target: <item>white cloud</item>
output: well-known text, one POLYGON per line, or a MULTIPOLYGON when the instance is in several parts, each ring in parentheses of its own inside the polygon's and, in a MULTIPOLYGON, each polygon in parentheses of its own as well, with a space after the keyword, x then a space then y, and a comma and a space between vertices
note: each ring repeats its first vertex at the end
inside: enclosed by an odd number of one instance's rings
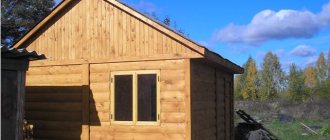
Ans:
POLYGON ((289 10, 287 9, 276 12, 271 10, 264 10, 256 14, 248 25, 236 25, 232 23, 226 27, 218 31, 215 35, 216 40, 229 43, 237 43, 253 45, 259 45, 264 42, 275 39, 279 40, 289 38, 310 38, 317 34, 321 29, 330 25, 330 3, 324 5, 321 13, 313 13, 309 11, 305 10, 289 10))
POLYGON ((199 44, 205 47, 208 47, 209 45, 209 43, 205 41, 199 41, 199 44))
POLYGON ((281 57, 286 57, 286 53, 284 49, 278 49, 274 51, 274 55, 275 53, 278 57, 283 58, 281 57))
POLYGON ((314 49, 311 47, 307 45, 298 45, 297 47, 290 51, 290 54, 296 56, 305 57, 309 57, 314 55, 315 53, 315 49, 314 49))
POLYGON ((282 68, 286 71, 288 71, 290 67, 294 62, 292 61, 283 61, 281 62, 282 68))
POLYGON ((134 5, 139 9, 140 9, 145 12, 151 14, 156 12, 157 10, 158 12, 158 9, 155 4, 152 3, 144 0, 140 0, 137 4, 134 5))
POLYGON ((316 62, 318 58, 318 56, 312 56, 310 57, 309 57, 305 63, 306 67, 308 65, 314 65, 316 62))
POLYGON ((330 25, 330 1, 329 3, 325 5, 322 7, 322 11, 319 15, 320 21, 321 21, 323 25, 328 26, 326 25, 330 25))

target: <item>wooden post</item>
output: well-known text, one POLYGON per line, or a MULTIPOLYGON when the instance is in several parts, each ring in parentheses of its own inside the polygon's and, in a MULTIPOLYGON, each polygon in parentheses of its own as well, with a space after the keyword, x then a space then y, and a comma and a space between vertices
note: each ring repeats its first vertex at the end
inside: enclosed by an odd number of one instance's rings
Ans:
POLYGON ((231 115, 231 130, 230 128, 231 132, 231 140, 234 140, 235 136, 234 138, 235 134, 234 133, 234 77, 232 74, 231 78, 231 82, 230 87, 231 85, 231 91, 230 93, 231 97, 230 95, 231 109, 231 113, 230 111, 231 115))
POLYGON ((191 89, 190 85, 191 81, 190 77, 191 75, 190 63, 190 59, 185 59, 185 67, 184 65, 185 73, 185 100, 186 116, 186 140, 191 140, 191 98, 190 93, 191 95, 191 89))
POLYGON ((16 135, 16 139, 21 140, 19 139, 23 139, 23 122, 25 111, 24 113, 25 105, 25 77, 26 72, 24 71, 18 71, 18 84, 19 82, 18 87, 17 106, 17 126, 16 135))
POLYGON ((25 72, 27 69, 29 64, 28 60, 22 60, 8 59, 2 58, 1 66, 1 127, 4 129, 1 129, 1 139, 15 140, 19 140, 23 139, 23 128, 24 107, 25 99, 24 101, 25 91, 25 72))
POLYGON ((81 64, 83 65, 82 80, 83 78, 82 85, 82 128, 81 139, 85 140, 89 140, 90 133, 89 126, 89 115, 90 117, 89 110, 89 99, 90 89, 89 84, 90 78, 89 80, 90 75, 89 70, 90 66, 87 62, 87 64, 81 64))

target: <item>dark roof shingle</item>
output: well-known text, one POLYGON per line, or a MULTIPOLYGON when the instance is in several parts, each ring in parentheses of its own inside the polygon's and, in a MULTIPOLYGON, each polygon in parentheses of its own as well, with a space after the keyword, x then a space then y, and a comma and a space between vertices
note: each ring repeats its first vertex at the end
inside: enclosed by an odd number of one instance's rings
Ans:
POLYGON ((25 49, 26 48, 19 49, 13 48, 1 47, 1 58, 14 59, 28 59, 30 61, 45 59, 46 59, 45 55, 43 54, 38 54, 37 52, 33 51, 30 52, 25 49))

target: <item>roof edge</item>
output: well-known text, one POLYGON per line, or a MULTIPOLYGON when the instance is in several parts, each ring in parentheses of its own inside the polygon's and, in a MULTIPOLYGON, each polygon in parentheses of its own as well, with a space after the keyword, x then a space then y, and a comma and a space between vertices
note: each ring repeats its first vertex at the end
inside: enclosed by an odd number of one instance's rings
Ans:
MULTIPOLYGON (((136 18, 157 29, 171 37, 176 40, 182 43, 187 47, 200 54, 200 55, 204 55, 204 51, 205 47, 191 40, 170 28, 154 20, 132 8, 131 7, 116 0, 103 0, 109 3, 126 12, 136 18)), ((21 45, 28 41, 30 37, 31 37, 40 29, 59 12, 72 2, 77 0, 64 0, 54 8, 46 17, 41 20, 23 36, 16 42, 11 46, 14 48, 21 48, 21 45)))
POLYGON ((43 54, 39 54, 35 51, 28 51, 25 49, 19 49, 13 48, 1 47, 1 58, 4 59, 25 59, 30 61, 46 59, 45 55, 43 54))
POLYGON ((25 42, 41 28, 51 19, 60 11, 74 0, 64 0, 56 6, 50 13, 41 20, 33 27, 24 35, 16 42, 12 45, 12 48, 20 48, 21 45, 25 42))
POLYGON ((223 58, 222 56, 207 49, 206 48, 205 57, 206 59, 210 61, 214 62, 224 67, 225 67, 234 72, 234 74, 243 74, 244 72, 244 68, 243 68, 227 59, 223 58))
MULTIPOLYGON (((182 43, 186 47, 191 49, 205 58, 228 68, 238 74, 244 73, 244 69, 232 62, 227 59, 224 58, 220 55, 207 49, 207 48, 188 38, 170 28, 163 24, 143 14, 131 7, 123 3, 116 0, 103 0, 109 3, 126 12, 132 16, 138 19, 147 24, 171 37, 176 40, 182 43)), ((45 18, 41 20, 30 30, 22 37, 15 43, 11 46, 14 48, 21 48, 21 45, 25 43, 28 40, 40 29, 59 12, 72 2, 77 0, 64 0, 53 9, 45 18)))
POLYGON ((142 21, 152 27, 155 28, 171 37, 176 40, 184 44, 185 44, 185 46, 195 51, 201 55, 205 55, 204 54, 206 48, 203 46, 191 40, 177 32, 165 25, 153 19, 129 6, 128 5, 118 1, 119 0, 104 0, 106 1, 120 9, 126 12, 132 16, 142 21))

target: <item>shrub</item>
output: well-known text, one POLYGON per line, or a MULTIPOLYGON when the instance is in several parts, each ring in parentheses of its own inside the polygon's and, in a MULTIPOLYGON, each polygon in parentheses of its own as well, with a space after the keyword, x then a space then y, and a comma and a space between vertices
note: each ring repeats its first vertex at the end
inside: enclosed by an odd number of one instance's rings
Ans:
POLYGON ((330 136, 330 125, 328 125, 324 126, 320 131, 320 134, 326 136, 330 136))

